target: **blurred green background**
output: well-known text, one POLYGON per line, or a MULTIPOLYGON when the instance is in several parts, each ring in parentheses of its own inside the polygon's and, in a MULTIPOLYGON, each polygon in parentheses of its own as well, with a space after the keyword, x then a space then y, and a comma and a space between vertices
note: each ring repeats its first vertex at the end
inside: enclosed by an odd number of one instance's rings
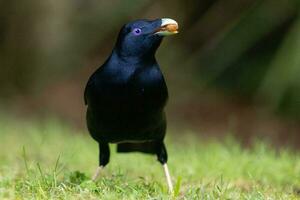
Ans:
POLYGON ((167 80, 170 92, 170 97, 167 109, 170 128, 181 130, 196 130, 195 132, 203 135, 216 137, 230 133, 234 135, 247 145, 253 136, 268 138, 278 145, 290 144, 295 146, 299 145, 300 137, 300 35, 299 0, 189 0, 181 1, 133 0, 129 1, 115 0, 108 1, 100 0, 73 0, 65 1, 43 0, 31 0, 29 1, 0 1, 0 111, 2 116, 11 115, 23 118, 31 116, 40 118, 57 117, 79 128, 85 128, 85 108, 83 100, 83 91, 88 77, 109 55, 121 26, 131 20, 142 18, 157 18, 168 17, 177 20, 180 26, 180 34, 165 39, 157 53, 157 57, 167 80))

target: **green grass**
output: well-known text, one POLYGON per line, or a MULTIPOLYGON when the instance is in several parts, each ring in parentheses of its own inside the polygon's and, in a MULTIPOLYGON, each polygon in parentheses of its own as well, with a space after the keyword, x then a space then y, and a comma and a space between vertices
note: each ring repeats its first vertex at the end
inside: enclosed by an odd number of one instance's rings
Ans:
POLYGON ((116 154, 114 144, 111 149, 112 153, 110 162, 103 172, 99 181, 95 183, 89 180, 97 165, 97 144, 84 132, 76 130, 54 120, 43 122, 5 120, 1 118, 0 126, 0 199, 148 199, 300 199, 300 154, 287 149, 275 150, 270 146, 262 142, 256 142, 252 148, 244 149, 236 141, 229 137, 224 140, 203 140, 188 133, 179 134, 174 131, 169 133, 166 141, 169 153, 169 166, 175 187, 175 196, 168 195, 167 188, 162 167, 156 160, 155 156, 145 155, 136 153, 126 154, 116 154))

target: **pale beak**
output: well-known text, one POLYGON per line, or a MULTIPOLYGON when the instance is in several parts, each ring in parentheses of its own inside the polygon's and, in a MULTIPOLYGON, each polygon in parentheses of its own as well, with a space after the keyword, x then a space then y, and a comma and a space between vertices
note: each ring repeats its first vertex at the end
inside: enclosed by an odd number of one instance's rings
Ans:
POLYGON ((168 18, 162 18, 161 21, 161 26, 153 33, 161 36, 166 36, 176 34, 178 33, 178 24, 175 20, 168 18))

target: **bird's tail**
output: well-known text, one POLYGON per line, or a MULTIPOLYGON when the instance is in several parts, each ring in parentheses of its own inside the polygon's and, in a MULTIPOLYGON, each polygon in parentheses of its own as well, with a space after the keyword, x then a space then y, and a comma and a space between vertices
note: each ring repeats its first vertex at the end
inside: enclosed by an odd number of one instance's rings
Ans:
POLYGON ((157 152, 158 145, 157 142, 151 141, 147 141, 149 142, 135 143, 123 143, 117 144, 117 152, 127 153, 128 152, 140 152, 152 154, 156 154, 157 152))

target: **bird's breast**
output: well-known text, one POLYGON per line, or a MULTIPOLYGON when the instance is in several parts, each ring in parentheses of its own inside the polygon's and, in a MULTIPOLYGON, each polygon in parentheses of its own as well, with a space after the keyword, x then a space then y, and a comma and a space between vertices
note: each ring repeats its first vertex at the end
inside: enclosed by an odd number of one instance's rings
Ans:
POLYGON ((131 99, 137 107, 137 108, 142 109, 148 110, 155 109, 162 109, 165 105, 168 97, 168 93, 164 78, 162 74, 158 68, 149 68, 151 69, 146 69, 139 71, 133 76, 129 85, 129 88, 132 99, 131 99))
POLYGON ((90 131, 94 138, 101 140, 105 139, 106 140, 112 142, 131 140, 145 140, 162 138, 165 132, 165 126, 166 122, 165 118, 164 109, 168 96, 167 88, 163 77, 160 71, 154 70, 155 71, 141 70, 142 71, 137 71, 127 79, 119 79, 117 80, 112 77, 105 76, 105 78, 98 77, 90 86, 88 102, 87 122, 90 131))
POLYGON ((102 110, 106 110, 110 112, 110 113, 115 112, 119 114, 125 113, 131 112, 129 113, 155 112, 163 110, 167 100, 168 96, 167 86, 166 86, 163 75, 158 68, 144 69, 138 70, 130 76, 127 80, 117 81, 112 77, 111 79, 103 81, 100 80, 96 85, 94 90, 96 94, 92 95, 95 99, 93 101, 93 105, 98 108, 102 110))

